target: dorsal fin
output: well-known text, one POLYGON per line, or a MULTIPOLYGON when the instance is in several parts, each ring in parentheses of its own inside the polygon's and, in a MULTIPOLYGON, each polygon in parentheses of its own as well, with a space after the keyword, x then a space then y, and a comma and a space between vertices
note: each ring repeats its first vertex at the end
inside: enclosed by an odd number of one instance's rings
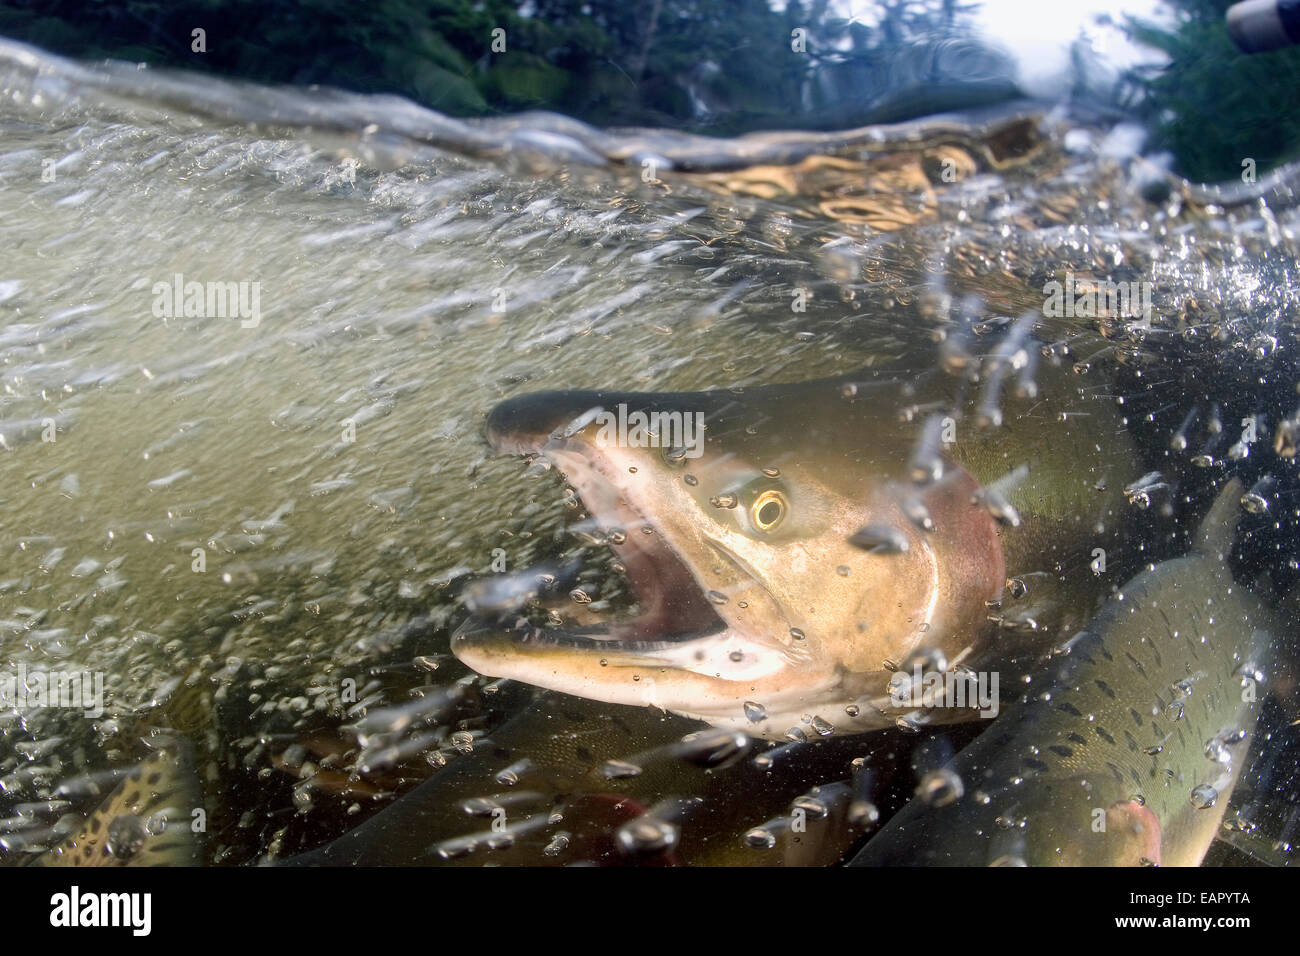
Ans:
POLYGON ((1242 513, 1240 500, 1243 492, 1243 486, 1240 480, 1232 478, 1218 495, 1198 528, 1194 550, 1207 555, 1225 557, 1231 549, 1234 535, 1242 513))

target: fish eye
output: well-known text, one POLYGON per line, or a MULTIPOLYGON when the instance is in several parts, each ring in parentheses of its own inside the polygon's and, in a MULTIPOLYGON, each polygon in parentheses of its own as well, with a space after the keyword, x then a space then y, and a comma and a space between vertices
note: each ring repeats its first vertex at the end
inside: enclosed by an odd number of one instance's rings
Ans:
POLYGON ((787 500, 782 492, 774 489, 768 489, 760 494, 751 505, 749 513, 751 522, 756 529, 762 532, 770 532, 780 525, 784 519, 789 509, 787 500))

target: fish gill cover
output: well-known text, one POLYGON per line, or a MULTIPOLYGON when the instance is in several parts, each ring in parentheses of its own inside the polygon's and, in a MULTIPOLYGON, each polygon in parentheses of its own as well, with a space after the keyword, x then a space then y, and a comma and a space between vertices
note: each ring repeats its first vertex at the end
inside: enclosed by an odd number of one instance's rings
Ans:
MULTIPOLYGON (((600 863, 830 864, 857 852, 949 862, 1198 862, 1206 853, 1289 862, 1295 802, 1288 665, 1294 622, 1283 603, 1296 573, 1296 168, 1285 164, 1215 187, 1183 180, 1115 108, 1026 99, 893 123, 712 137, 666 128, 609 129, 550 111, 478 117, 390 95, 276 86, 120 63, 75 63, 18 42, 0 40, 0 315, 0 695, 4 862, 600 863), (1037 780, 1045 804, 998 791, 1001 776, 1037 780), (1104 720, 1053 724, 1043 701, 1104 720), (1025 744, 1014 767, 995 759, 1007 740, 1025 744), (1203 600, 1231 610, 1202 626, 1203 600)), ((586 114, 634 122, 671 116, 645 85, 631 112, 586 114)), ((59 46, 57 28, 18 4, 4 12, 59 46)), ((507 36, 556 26, 539 7, 524 23, 499 12, 507 36)), ((501 76, 483 82, 501 109, 522 106, 501 76)), ((676 63, 647 47, 644 76, 676 63)))

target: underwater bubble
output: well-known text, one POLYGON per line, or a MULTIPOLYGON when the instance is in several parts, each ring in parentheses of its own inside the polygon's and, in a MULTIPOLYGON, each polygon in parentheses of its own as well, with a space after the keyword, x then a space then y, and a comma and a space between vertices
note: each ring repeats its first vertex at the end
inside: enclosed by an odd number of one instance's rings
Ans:
POLYGON ((668 851, 675 847, 679 841, 680 831, 676 825, 657 818, 645 815, 620 826, 616 833, 616 841, 621 851, 629 855, 642 855, 668 851))
POLYGON ((1258 515, 1266 513, 1268 509, 1268 500, 1252 490, 1243 495, 1241 499, 1241 504, 1246 511, 1252 514, 1258 515))
POLYGON ((785 732, 784 737, 786 740, 797 743, 806 743, 808 740, 807 734, 800 728, 796 727, 791 727, 785 732))
POLYGON ((805 639, 805 633, 799 627, 792 627, 789 632, 792 638, 797 641, 805 639))
POLYGON ((710 602, 719 605, 726 605, 729 601, 727 595, 715 590, 708 591, 706 596, 710 602))
POLYGON ((777 841, 776 834, 767 826, 760 826, 748 830, 743 837, 744 844, 750 848, 760 850, 769 850, 775 848, 777 841))
POLYGON ((1207 758, 1217 763, 1226 764, 1231 763, 1232 755, 1229 748, 1244 741, 1246 737, 1246 732, 1239 730, 1225 730, 1216 735, 1207 742, 1205 752, 1207 758))
POLYGON ((767 719, 767 713, 763 705, 753 701, 745 701, 743 705, 744 713, 748 721, 756 723, 767 719))
POLYGON ((1286 459, 1294 459, 1300 449, 1300 412, 1296 415, 1279 422, 1274 434, 1274 451, 1280 457, 1286 459))
POLYGON ((435 845, 434 849, 437 856, 443 859, 457 859, 470 855, 479 847, 479 837, 467 836, 447 840, 435 845))
POLYGON ((593 599, 591 595, 581 588, 575 588, 569 592, 569 596, 575 603, 582 604, 590 604, 593 599))
POLYGON ((816 820, 825 819, 830 816, 830 809, 824 801, 812 795, 801 795, 793 800, 791 804, 791 814, 801 810, 807 818, 816 820))
POLYGON ((991 487, 980 489, 971 495, 971 503, 983 506, 988 513, 1000 524, 1009 527, 1020 527, 1022 519, 1018 511, 1005 497, 1002 493, 991 487))
POLYGON ((496 782, 503 785, 512 786, 516 785, 522 776, 532 770, 533 764, 529 758, 523 758, 498 772, 495 777, 496 782))
POLYGON ((834 726, 820 716, 814 715, 811 724, 815 732, 820 736, 828 736, 834 733, 834 726))
POLYGON ((973 367, 976 361, 961 337, 949 335, 940 343, 939 356, 939 366, 950 375, 961 376, 973 367))
POLYGON ((1185 714, 1185 704, 1180 700, 1175 700, 1168 704, 1164 711, 1164 716, 1167 720, 1174 721, 1178 721, 1183 719, 1185 714))
POLYGON ((886 523, 873 523, 862 528, 849 537, 849 544, 875 554, 896 554, 908 552, 910 545, 908 539, 902 531, 886 523))
POLYGON ((1241 504, 1246 511, 1252 514, 1259 515, 1267 513, 1269 506, 1269 499, 1273 496, 1276 483, 1272 476, 1266 475, 1254 484, 1240 499, 1241 504))
POLYGON ((751 744, 751 738, 742 731, 719 728, 715 728, 687 734, 672 750, 673 755, 697 766, 715 768, 723 766, 742 756, 751 744))
POLYGON ((1191 790, 1190 799, 1192 805, 1198 809, 1208 809, 1215 806, 1219 795, 1217 790, 1209 784, 1199 784, 1191 790))
POLYGON ((1130 503, 1142 508, 1150 506, 1152 494, 1157 491, 1168 489, 1168 485, 1161 471, 1152 471, 1145 474, 1136 481, 1131 483, 1124 488, 1124 493, 1130 503))
POLYGON ((122 814, 113 818, 108 827, 105 848, 109 854, 120 860, 129 860, 142 849, 149 835, 145 822, 136 814, 122 814))
POLYGON ((736 507, 739 499, 737 495, 730 493, 725 493, 712 497, 710 500, 711 505, 717 508, 732 509, 736 507))
POLYGON ((543 850, 544 855, 550 857, 555 857, 560 855, 566 851, 569 847, 571 842, 571 834, 562 831, 554 836, 543 850))
POLYGON ((806 741, 792 741, 774 747, 755 756, 752 760, 753 766, 764 771, 770 771, 775 765, 778 759, 782 758, 802 747, 806 741))
POLYGON ((935 527, 933 519, 928 509, 919 498, 907 497, 903 501, 901 506, 905 516, 915 525, 925 531, 933 531, 935 527))
POLYGON ((1257 360, 1263 360, 1276 351, 1278 344, 1277 337, 1261 332, 1251 337, 1248 343, 1248 347, 1253 357, 1257 360))
POLYGON ((854 799, 849 806, 847 816, 849 823, 854 826, 873 826, 880 820, 880 813, 878 808, 872 801, 864 799, 854 799))
POLYGON ((484 797, 466 798, 460 802, 461 809, 468 815, 479 817, 491 817, 504 809, 499 802, 493 799, 484 797))
POLYGON ((665 446, 661 452, 661 458, 665 463, 674 467, 681 467, 685 465, 688 459, 690 449, 684 446, 665 446))
POLYGON ((856 704, 848 704, 844 709, 847 716, 855 718, 861 715, 861 708, 856 704))
POLYGON ((1228 764, 1231 760, 1231 753, 1221 740, 1217 737, 1206 742, 1205 754, 1208 759, 1217 763, 1228 764))
POLYGON ((1020 856, 1013 854, 1003 854, 990 862, 988 867, 1028 867, 1028 863, 1020 856))
POLYGON ((474 735, 467 731, 457 731, 450 734, 449 741, 456 750, 461 753, 471 753, 474 748, 474 735))
POLYGON ((780 477, 780 470, 774 467, 766 467, 761 469, 762 474, 769 478, 776 478, 780 477))
POLYGON ((915 674, 918 668, 922 674, 947 671, 948 665, 946 656, 941 649, 934 647, 918 647, 909 653, 899 668, 900 672, 909 677, 915 674))
POLYGON ((604 762, 601 766, 601 773, 608 779, 624 779, 638 776, 643 772, 643 768, 635 764, 622 760, 612 759, 604 762))
POLYGON ((917 796, 930 806, 939 807, 950 805, 962 797, 964 793, 964 785, 959 775, 949 768, 940 768, 926 773, 919 782, 916 792, 917 796))
POLYGON ((684 482, 689 486, 698 486, 698 479, 694 475, 688 474, 683 477, 684 482))
POLYGON ((1257 663, 1250 661, 1245 661, 1233 671, 1233 676, 1239 678, 1244 682, 1249 681, 1261 684, 1264 682, 1265 676, 1263 670, 1257 663))
POLYGON ((1170 440, 1170 449, 1176 451, 1185 451, 1188 447, 1188 433, 1200 415, 1200 408, 1194 407, 1187 414, 1182 423, 1170 440))

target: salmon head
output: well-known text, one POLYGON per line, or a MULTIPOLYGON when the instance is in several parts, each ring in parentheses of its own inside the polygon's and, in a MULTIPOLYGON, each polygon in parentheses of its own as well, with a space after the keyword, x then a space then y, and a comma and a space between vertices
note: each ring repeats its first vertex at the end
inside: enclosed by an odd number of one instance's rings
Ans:
POLYGON ((908 710, 890 699, 891 671, 920 648, 956 663, 975 650, 986 634, 987 602, 999 595, 1006 575, 998 530, 987 510, 971 501, 979 485, 962 467, 946 461, 938 478, 917 486, 905 473, 916 432, 898 419, 894 382, 852 397, 834 382, 688 393, 564 391, 525 395, 497 405, 487 419, 487 440, 499 452, 541 457, 562 473, 608 538, 638 599, 640 615, 597 627, 551 629, 470 621, 453 638, 453 653, 480 672, 615 704, 648 705, 777 738, 791 727, 866 729, 891 725, 908 710))

